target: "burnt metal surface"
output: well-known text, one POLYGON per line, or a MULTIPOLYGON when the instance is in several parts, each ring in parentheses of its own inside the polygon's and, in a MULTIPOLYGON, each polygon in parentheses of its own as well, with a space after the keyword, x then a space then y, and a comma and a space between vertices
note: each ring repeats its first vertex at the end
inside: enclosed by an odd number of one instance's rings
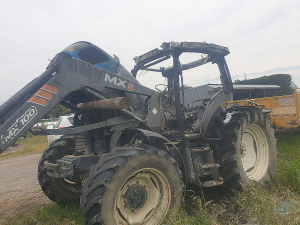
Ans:
MULTIPOLYGON (((229 96, 233 89, 230 73, 226 62, 224 56, 230 53, 229 52, 228 48, 212 44, 197 42, 171 42, 169 43, 163 43, 161 46, 162 49, 155 49, 134 59, 136 64, 132 72, 135 77, 139 69, 140 70, 148 70, 157 72, 161 72, 163 76, 168 78, 168 89, 169 95, 172 94, 175 102, 176 115, 176 119, 178 134, 183 137, 184 133, 183 115, 185 104, 181 105, 179 76, 181 76, 181 83, 183 83, 182 71, 203 65, 209 62, 216 63, 221 74, 222 89, 221 89, 220 93, 216 94, 212 100, 211 100, 203 113, 203 116, 199 120, 195 130, 200 130, 200 133, 204 135, 206 131, 211 118, 217 108, 224 102, 230 100, 229 96), (186 64, 180 65, 179 56, 184 52, 190 52, 207 54, 207 56, 201 59, 186 64), (162 67, 159 69, 150 69, 149 67, 154 65, 168 58, 168 56, 173 57, 173 66, 166 68, 162 67)), ((181 90, 182 96, 184 96, 184 90, 181 90)), ((184 98, 182 98, 183 102, 184 98)))
POLYGON ((171 51, 175 50, 179 50, 183 52, 187 52, 210 53, 216 53, 225 56, 229 54, 229 51, 227 47, 219 46, 220 45, 211 44, 203 42, 168 42, 170 43, 164 42, 161 46, 162 49, 157 49, 157 48, 146 53, 140 56, 135 57, 134 60, 137 64, 142 62, 146 63, 156 58, 160 58, 166 55, 169 55, 171 51))
POLYGON ((193 161, 194 168, 197 175, 198 184, 201 186, 206 187, 210 187, 219 185, 223 183, 223 181, 219 174, 218 167, 219 169, 219 164, 216 164, 213 156, 210 147, 198 147, 191 149, 191 150, 193 161))
POLYGON ((176 111, 176 115, 178 130, 179 135, 182 137, 184 136, 183 129, 183 118, 181 102, 180 97, 180 90, 179 77, 181 73, 179 57, 181 53, 179 52, 175 52, 173 56, 173 70, 174 88, 175 105, 176 111))
POLYGON ((225 90, 221 90, 215 94, 208 104, 202 116, 200 126, 200 135, 201 133, 204 138, 204 135, 207 129, 209 123, 212 117, 216 111, 221 105, 223 102, 230 101, 231 97, 231 95, 230 93, 226 93, 225 90))
MULTIPOLYGON (((144 102, 144 96, 152 96, 154 91, 141 85, 129 72, 110 56, 99 48, 87 42, 80 42, 68 47, 62 52, 56 55, 52 60, 46 71, 40 76, 27 85, 0 107, 0 117, 2 117, 0 128, 0 153, 1 153, 27 131, 47 113, 64 99, 68 105, 73 105, 73 109, 78 102, 92 101, 82 93, 82 88, 87 87, 99 93, 103 93, 104 97, 115 97, 128 96, 132 104, 131 106, 133 111, 140 110, 144 102), (90 50, 92 54, 91 56, 101 56, 96 60, 88 56, 90 50)), ((44 132, 45 135, 56 132, 44 132)), ((136 116, 132 113, 131 116, 136 116)))
POLYGON ((24 87, 9 99, 4 103, 0 106, 0 119, 5 116, 12 110, 16 107, 19 105, 17 104, 27 101, 26 97, 30 96, 49 80, 56 71, 56 67, 51 66, 47 68, 45 72, 41 74, 41 75, 33 80, 24 87))
MULTIPOLYGON (((213 56, 213 55, 217 54, 224 57, 229 54, 228 48, 213 44, 209 44, 204 42, 172 42, 168 43, 164 42, 161 46, 162 49, 155 49, 145 54, 138 56, 134 58, 136 64, 134 68, 131 72, 136 77, 137 71, 144 68, 148 68, 152 63, 148 63, 150 62, 173 55, 174 52, 192 52, 203 53, 208 54, 213 56)), ((212 59, 208 58, 203 60, 201 59, 181 66, 185 69, 188 69, 196 67, 204 64, 211 61, 212 59)))
POLYGON ((206 181, 201 183, 201 187, 212 187, 222 185, 224 182, 222 178, 221 179, 221 176, 219 180, 214 180, 206 181))
POLYGON ((46 161, 44 164, 48 175, 54 178, 64 178, 73 177, 74 173, 81 171, 85 171, 90 170, 92 166, 98 162, 102 156, 96 155, 82 156, 78 156, 68 155, 59 160, 58 159, 56 163, 50 163, 46 161))
POLYGON ((34 127, 34 129, 32 129, 32 132, 36 135, 62 135, 73 134, 82 132, 96 129, 106 127, 110 127, 116 125, 128 123, 134 121, 134 119, 132 119, 127 116, 118 116, 120 117, 115 117, 106 121, 96 123, 85 125, 78 127, 71 128, 53 129, 45 129, 41 127, 34 127))
MULTIPOLYGON (((76 172, 89 170, 94 163, 98 161, 101 155, 113 150, 125 138, 151 144, 160 148, 167 149, 171 145, 172 151, 182 164, 186 179, 191 183, 199 183, 199 176, 211 176, 212 181, 201 182, 202 187, 217 184, 220 180, 217 171, 218 166, 214 161, 210 151, 199 151, 211 138, 208 127, 222 103, 230 99, 232 91, 232 83, 228 67, 224 58, 229 52, 228 48, 212 44, 197 42, 177 42, 163 43, 160 49, 155 49, 147 53, 135 58, 136 65, 132 71, 133 76, 116 60, 100 49, 87 42, 80 42, 70 46, 56 56, 50 64, 48 71, 34 87, 38 89, 36 93, 31 93, 32 97, 27 94, 13 110, 11 115, 5 119, 0 127, 0 148, 2 152, 27 130, 62 100, 76 111, 76 115, 83 115, 84 119, 71 128, 47 130, 40 128, 35 128, 34 133, 41 135, 59 135, 76 134, 75 156, 65 156, 54 164, 44 163, 49 175, 59 178, 70 177, 76 172), (217 64, 220 72, 222 85, 219 92, 205 105, 200 109, 189 107, 184 104, 183 71, 203 65, 207 63, 217 64), (159 93, 139 84, 135 77, 139 70, 144 70, 160 72, 162 76, 167 78, 168 83, 165 90, 159 93), (185 64, 180 64, 180 57, 183 52, 200 53, 206 54, 204 58, 185 64), (172 57, 172 66, 166 68, 162 67, 158 69, 150 68, 166 60, 172 57), (91 57, 86 53, 90 52, 96 53, 95 58, 91 57), (116 101, 124 99, 126 104, 116 101), (129 131, 125 136, 124 129, 129 131), (86 110, 78 110, 82 107, 86 110), (143 139, 138 139, 141 135, 143 139)), ((9 114, 3 105, 3 111, 0 107, 0 113, 9 114)))
POLYGON ((147 107, 148 107, 147 121, 147 125, 152 131, 160 133, 158 132, 160 132, 162 128, 161 117, 160 107, 159 100, 156 93, 149 99, 148 103, 147 107))
POLYGON ((136 64, 132 72, 135 77, 139 70, 144 70, 157 72, 161 72, 163 76, 168 79, 167 91, 162 91, 160 94, 163 112, 162 134, 165 134, 181 144, 180 150, 185 166, 186 178, 192 183, 197 183, 198 178, 196 175, 205 169, 209 170, 213 180, 217 180, 219 177, 217 170, 217 165, 215 165, 213 158, 208 155, 203 158, 208 160, 205 163, 208 168, 204 168, 205 166, 200 170, 195 171, 195 165, 202 165, 202 161, 194 165, 191 153, 190 145, 198 145, 197 139, 201 139, 203 143, 209 139, 205 140, 207 133, 206 133, 209 125, 216 112, 222 103, 231 99, 232 87, 231 77, 224 56, 229 55, 229 50, 225 47, 212 44, 191 42, 171 42, 162 44, 161 49, 155 49, 134 59, 136 64), (180 86, 183 86, 183 71, 203 65, 210 62, 217 64, 221 75, 222 89, 213 96, 206 105, 199 109, 192 109, 187 114, 184 102, 184 89, 180 94, 180 86), (203 58, 183 65, 179 61, 180 55, 185 52, 203 53, 208 55, 203 58), (172 66, 167 68, 161 67, 159 69, 149 68, 163 61, 172 57, 172 66), (194 118, 198 110, 198 120, 194 118), (192 120, 196 122, 192 127, 192 120), (183 97, 181 103, 181 93, 183 97), (198 132, 194 136, 193 132, 198 132), (193 143, 189 144, 191 140, 193 143))
POLYGON ((116 130, 111 137, 110 142, 110 151, 111 151, 116 147, 117 147, 118 142, 120 137, 121 137, 122 133, 122 131, 120 130, 116 130))
MULTIPOLYGON (((155 139, 160 139, 164 141, 165 141, 164 145, 171 145, 176 152, 177 157, 178 157, 181 159, 177 162, 182 162, 183 169, 185 176, 185 178, 190 177, 189 173, 190 175, 189 169, 186 164, 187 163, 185 158, 182 154, 182 153, 175 144, 171 141, 167 139, 167 138, 160 134, 147 130, 136 128, 135 130, 139 131, 140 132, 144 135, 149 138, 151 137, 155 139)), ((132 141, 133 143, 133 140, 132 141)))
POLYGON ((140 84, 116 74, 114 74, 105 70, 86 63, 80 60, 75 58, 69 59, 64 59, 60 63, 58 70, 60 76, 57 76, 56 83, 67 84, 62 92, 61 97, 63 97, 67 94, 82 87, 89 87, 93 89, 98 91, 103 92, 108 88, 141 95, 151 96, 154 91, 141 85, 140 84))

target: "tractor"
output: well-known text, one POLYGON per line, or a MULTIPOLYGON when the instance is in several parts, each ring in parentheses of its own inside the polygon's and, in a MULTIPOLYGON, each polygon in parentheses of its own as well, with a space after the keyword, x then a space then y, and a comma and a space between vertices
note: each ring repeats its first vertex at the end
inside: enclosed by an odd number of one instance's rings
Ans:
POLYGON ((160 47, 134 58, 135 66, 130 72, 122 66, 117 56, 112 57, 100 48, 88 42, 77 42, 68 47, 54 57, 44 72, 0 106, 0 154, 4 151, 28 130, 35 135, 63 135, 52 143, 44 152, 38 164, 38 180, 43 191, 48 198, 59 204, 79 201, 84 224, 160 224, 168 212, 178 210, 182 202, 186 186, 191 184, 206 188, 221 185, 225 188, 232 189, 267 183, 274 177, 277 153, 275 140, 268 113, 254 106, 236 106, 223 109, 222 103, 232 100, 232 81, 225 57, 229 52, 228 48, 204 42, 165 42, 160 47), (214 64, 218 67, 222 86, 219 91, 209 99, 199 99, 200 105, 190 107, 185 101, 183 79, 183 72, 204 65, 208 63, 214 64), (74 111, 74 126, 61 129, 47 129, 32 126, 58 104, 62 104, 74 111), (136 78, 139 71, 159 72, 167 81, 162 90, 155 91, 140 84, 136 78), (198 53, 199 59, 186 64, 180 63, 180 55, 188 53, 198 53), (169 66, 156 66, 169 63, 169 66))

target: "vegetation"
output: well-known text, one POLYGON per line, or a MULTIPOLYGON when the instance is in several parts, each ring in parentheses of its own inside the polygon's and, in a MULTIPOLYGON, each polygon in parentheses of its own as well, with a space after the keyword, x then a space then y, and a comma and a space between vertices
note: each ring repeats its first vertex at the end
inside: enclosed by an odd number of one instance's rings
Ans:
POLYGON ((22 138, 24 137, 19 138, 15 145, 19 146, 19 148, 18 149, 13 151, 9 151, 9 149, 2 154, 0 156, 0 160, 17 156, 29 154, 34 153, 43 152, 48 146, 47 136, 34 136, 33 134, 29 133, 28 132, 27 138, 22 138))
POLYGON ((72 112, 72 110, 60 104, 57 105, 49 112, 42 118, 46 119, 53 118, 58 118, 58 117, 72 112))
POLYGON ((278 142, 277 146, 278 152, 277 168, 276 181, 286 187, 300 196, 300 132, 299 128, 295 128, 293 132, 286 133, 282 133, 277 135, 276 136, 278 142))
MULTIPOLYGON (((163 224, 168 225, 223 224, 300 224, 300 129, 294 129, 293 132, 281 133, 276 133, 278 153, 277 173, 273 182, 266 187, 257 186, 252 188, 235 191, 226 191, 221 187, 202 189, 190 187, 186 194, 185 204, 178 213, 172 213, 164 220, 163 224)), ((21 214, 14 220, 7 223, 7 225, 14 224, 82 224, 80 214, 79 205, 60 206, 56 204, 52 204, 28 214, 21 214)))
POLYGON ((63 205, 51 204, 42 208, 30 213, 26 214, 19 214, 15 220, 4 223, 7 225, 23 225, 27 224, 30 225, 36 224, 51 225, 57 224, 62 225, 72 225, 70 224, 82 225, 83 223, 80 214, 79 205, 75 204, 76 205, 63 205))
POLYGON ((291 95, 293 91, 290 86, 291 84, 291 79, 292 81, 291 75, 287 74, 276 74, 268 76, 263 76, 258 78, 245 80, 239 81, 241 80, 237 80, 234 84, 244 84, 263 85, 279 85, 280 87, 277 92, 278 96, 287 95, 291 95))

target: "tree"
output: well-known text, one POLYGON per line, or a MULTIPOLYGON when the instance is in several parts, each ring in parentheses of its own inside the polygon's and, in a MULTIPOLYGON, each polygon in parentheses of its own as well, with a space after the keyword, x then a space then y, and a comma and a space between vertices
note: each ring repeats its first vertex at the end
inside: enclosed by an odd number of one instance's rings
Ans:
POLYGON ((291 85, 291 81, 292 79, 290 74, 275 74, 273 75, 267 76, 263 76, 258 78, 245 80, 240 81, 238 80, 233 83, 236 84, 248 84, 267 85, 277 85, 281 87, 279 88, 277 92, 278 96, 286 95, 290 95, 294 92, 293 91, 290 85, 291 85))
POLYGON ((58 117, 72 112, 72 110, 60 104, 57 105, 49 112, 42 118, 47 119, 52 118, 56 118, 58 117))

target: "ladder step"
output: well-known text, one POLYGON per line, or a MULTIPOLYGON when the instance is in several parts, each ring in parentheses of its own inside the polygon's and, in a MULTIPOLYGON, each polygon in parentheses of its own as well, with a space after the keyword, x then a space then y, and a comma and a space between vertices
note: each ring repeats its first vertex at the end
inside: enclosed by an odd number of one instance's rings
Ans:
POLYGON ((205 165, 201 165, 201 169, 215 168, 213 167, 218 168, 221 166, 218 164, 203 164, 205 165))
POLYGON ((224 183, 223 178, 218 179, 220 180, 213 180, 209 181, 201 182, 201 186, 204 187, 209 187, 218 186, 224 183))
POLYGON ((201 148, 196 148, 190 149, 194 152, 204 152, 210 150, 210 148, 208 147, 205 147, 201 148))

